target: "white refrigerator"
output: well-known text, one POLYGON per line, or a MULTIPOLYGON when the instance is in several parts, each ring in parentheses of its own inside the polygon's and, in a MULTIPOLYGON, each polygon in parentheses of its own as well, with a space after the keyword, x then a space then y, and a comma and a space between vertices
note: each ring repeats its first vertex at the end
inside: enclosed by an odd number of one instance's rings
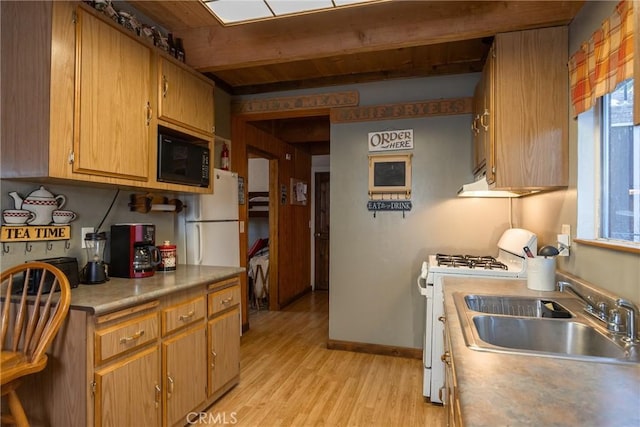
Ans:
POLYGON ((182 222, 178 224, 178 257, 184 256, 184 263, 191 264, 240 267, 239 246, 238 192, 238 178, 237 173, 213 168, 214 193, 210 195, 190 195, 185 199, 186 213, 182 222), (184 253, 180 248, 184 248, 184 253))

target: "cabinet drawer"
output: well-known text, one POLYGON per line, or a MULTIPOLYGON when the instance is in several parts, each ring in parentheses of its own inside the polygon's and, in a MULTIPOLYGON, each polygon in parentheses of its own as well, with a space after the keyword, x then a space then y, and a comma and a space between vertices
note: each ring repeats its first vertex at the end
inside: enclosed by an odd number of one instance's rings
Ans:
POLYGON ((231 287, 220 290, 208 295, 208 315, 211 316, 235 305, 240 303, 240 287, 236 285, 231 287))
POLYGON ((203 297, 199 297, 194 299, 184 302, 163 310, 162 315, 162 330, 163 336, 175 330, 204 318, 205 314, 205 301, 203 297))
POLYGON ((156 312, 148 315, 134 318, 105 329, 96 331, 95 334, 95 359, 97 364, 130 350, 155 340, 158 338, 158 317, 156 312))

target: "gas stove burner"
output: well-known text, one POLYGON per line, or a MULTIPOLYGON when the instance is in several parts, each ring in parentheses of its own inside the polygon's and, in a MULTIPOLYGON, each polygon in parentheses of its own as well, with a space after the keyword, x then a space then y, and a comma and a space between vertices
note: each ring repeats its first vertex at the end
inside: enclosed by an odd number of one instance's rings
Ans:
POLYGON ((487 270, 498 270, 496 269, 508 270, 508 268, 505 264, 495 260, 492 261, 490 260, 486 261, 482 261, 472 262, 470 266, 472 268, 483 268, 487 270))
POLYGON ((492 256, 484 255, 486 256, 468 255, 458 255, 440 254, 439 252, 436 256, 438 266, 455 267, 482 268, 488 270, 508 270, 508 267, 503 263, 498 261, 492 256))

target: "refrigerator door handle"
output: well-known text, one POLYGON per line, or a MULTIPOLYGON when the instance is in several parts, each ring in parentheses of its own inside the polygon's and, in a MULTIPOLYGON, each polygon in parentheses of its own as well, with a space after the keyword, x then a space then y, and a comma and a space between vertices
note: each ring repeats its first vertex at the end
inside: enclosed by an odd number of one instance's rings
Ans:
POLYGON ((196 231, 196 235, 198 240, 197 245, 198 251, 196 259, 196 263, 199 265, 202 264, 203 258, 203 245, 202 232, 201 225, 199 224, 195 224, 196 231))

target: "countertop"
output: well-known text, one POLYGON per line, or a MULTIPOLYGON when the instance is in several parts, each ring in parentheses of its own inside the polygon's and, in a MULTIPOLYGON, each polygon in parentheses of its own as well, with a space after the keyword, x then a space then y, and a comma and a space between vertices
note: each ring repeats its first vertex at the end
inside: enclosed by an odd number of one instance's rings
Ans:
POLYGON ((451 350, 454 359, 462 419, 465 426, 617 426, 640 426, 640 365, 629 364, 621 365, 578 361, 545 357, 484 352, 470 349, 466 346, 463 333, 452 295, 455 291, 482 294, 525 295, 551 297, 568 295, 555 292, 541 292, 529 290, 524 281, 514 280, 453 278, 447 277, 444 282, 445 313, 451 340, 451 350))
POLYGON ((99 315, 157 298, 182 290, 197 286, 205 285, 210 283, 232 277, 246 270, 241 267, 223 267, 192 265, 181 265, 177 266, 176 271, 170 272, 157 272, 151 277, 136 279, 116 278, 112 277, 107 283, 92 285, 81 285, 71 290, 71 309, 75 309, 88 311, 95 315, 99 315))

